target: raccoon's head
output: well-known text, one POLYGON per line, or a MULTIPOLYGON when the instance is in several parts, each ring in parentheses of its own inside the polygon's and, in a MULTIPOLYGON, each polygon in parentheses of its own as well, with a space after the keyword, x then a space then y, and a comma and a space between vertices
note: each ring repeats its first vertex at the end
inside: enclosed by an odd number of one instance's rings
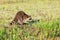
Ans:
POLYGON ((26 18, 30 21, 32 21, 33 20, 31 16, 29 16, 26 18))

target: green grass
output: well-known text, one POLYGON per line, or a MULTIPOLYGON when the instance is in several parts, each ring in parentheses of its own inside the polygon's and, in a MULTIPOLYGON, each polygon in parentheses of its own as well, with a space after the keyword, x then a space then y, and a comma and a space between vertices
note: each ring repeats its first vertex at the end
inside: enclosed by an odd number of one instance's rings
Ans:
POLYGON ((59 37, 60 36, 60 20, 50 21, 50 22, 40 22, 40 23, 35 23, 29 26, 29 24, 28 25, 25 25, 23 26, 23 29, 19 25, 15 25, 15 27, 12 27, 11 29, 10 28, 6 28, 6 27, 0 31, 0 38, 1 40, 7 40, 8 39, 8 40, 45 40, 45 39, 51 39, 51 38, 54 38, 52 40, 55 39, 56 40, 56 37, 59 37), (34 27, 35 26, 35 27, 34 27), (20 28, 19 28, 20 27, 20 28), (9 29, 9 30, 8 29, 9 29), (8 30, 8 31, 7 31, 8 30), (8 36, 8 37, 7 36, 8 36))
POLYGON ((57 0, 45 0, 47 1, 43 0, 39 0, 31 1, 33 0, 29 1, 31 0, 22 1, 18 1, 14 0, 11 2, 10 2, 6 0, 7 1, 1 1, 0 6, 0 40, 59 40, 58 37, 60 38, 60 2, 57 0), (10 20, 14 20, 12 19, 14 18, 16 13, 19 11, 20 11, 23 10, 26 14, 31 15, 31 16, 34 20, 34 22, 30 22, 27 24, 22 26, 20 25, 16 25, 16 24, 11 26, 8 24, 12 21, 10 20), (39 22, 36 20, 41 20, 39 22))

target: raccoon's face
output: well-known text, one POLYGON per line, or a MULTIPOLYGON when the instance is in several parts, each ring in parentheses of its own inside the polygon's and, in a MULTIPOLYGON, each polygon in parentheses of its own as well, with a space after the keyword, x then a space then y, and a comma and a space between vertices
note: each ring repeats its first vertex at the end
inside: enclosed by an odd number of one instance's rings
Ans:
POLYGON ((29 20, 27 21, 32 21, 32 19, 30 15, 27 19, 29 20))

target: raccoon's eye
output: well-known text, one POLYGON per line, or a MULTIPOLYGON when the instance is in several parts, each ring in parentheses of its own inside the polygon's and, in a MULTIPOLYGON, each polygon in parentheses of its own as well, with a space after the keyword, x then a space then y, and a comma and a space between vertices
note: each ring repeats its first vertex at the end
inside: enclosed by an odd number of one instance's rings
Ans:
POLYGON ((29 20, 32 20, 32 18, 29 18, 29 20))

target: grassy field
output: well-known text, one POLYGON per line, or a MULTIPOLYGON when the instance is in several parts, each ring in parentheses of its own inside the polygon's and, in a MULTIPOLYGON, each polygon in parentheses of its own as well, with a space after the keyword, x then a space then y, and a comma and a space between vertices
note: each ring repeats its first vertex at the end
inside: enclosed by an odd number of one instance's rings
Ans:
POLYGON ((6 0, 0 0, 0 40, 60 40, 60 1, 58 0, 10 0, 12 1, 6 0), (19 11, 21 11, 21 10, 25 12, 26 14, 31 15, 31 16, 34 20, 34 22, 30 22, 27 24, 22 26, 17 24, 12 25, 12 26, 8 24, 14 19, 12 18, 14 18, 16 13, 19 11), (37 21, 38 19, 39 21, 40 22, 37 21))

